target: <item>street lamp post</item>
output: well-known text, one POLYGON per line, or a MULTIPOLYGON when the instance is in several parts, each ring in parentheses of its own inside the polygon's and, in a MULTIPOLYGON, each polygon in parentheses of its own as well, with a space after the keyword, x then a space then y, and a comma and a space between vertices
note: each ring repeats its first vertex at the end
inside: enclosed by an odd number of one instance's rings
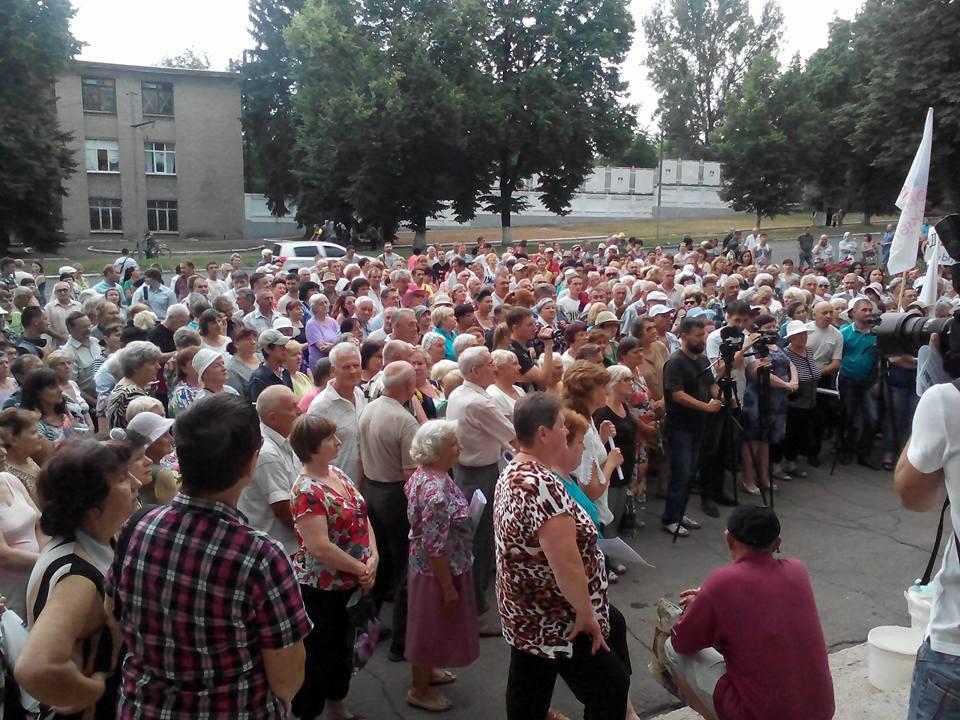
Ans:
POLYGON ((663 127, 661 124, 659 139, 658 179, 657 194, 656 242, 659 246, 660 234, 660 217, 662 197, 663 160, 664 134, 663 127))

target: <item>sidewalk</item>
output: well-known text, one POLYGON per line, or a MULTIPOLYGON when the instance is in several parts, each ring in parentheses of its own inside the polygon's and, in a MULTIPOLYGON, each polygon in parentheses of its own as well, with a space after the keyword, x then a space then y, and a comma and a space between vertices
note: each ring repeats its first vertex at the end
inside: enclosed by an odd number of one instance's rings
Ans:
MULTIPOLYGON (((834 685, 836 704, 836 714, 834 720, 902 720, 906 715, 909 696, 909 686, 895 691, 880 691, 873 687, 867 679, 867 647, 865 643, 833 653, 829 656, 834 685)), ((700 716, 686 708, 657 717, 661 720, 699 720, 700 716)))

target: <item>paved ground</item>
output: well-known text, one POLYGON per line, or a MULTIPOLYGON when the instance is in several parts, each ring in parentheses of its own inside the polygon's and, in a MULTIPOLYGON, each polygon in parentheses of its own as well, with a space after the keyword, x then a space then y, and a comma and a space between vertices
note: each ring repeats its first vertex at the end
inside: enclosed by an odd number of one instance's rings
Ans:
MULTIPOLYGON (((922 571, 936 526, 936 516, 910 513, 900 509, 892 490, 891 474, 866 470, 857 466, 838 466, 835 477, 829 477, 825 467, 811 473, 810 478, 781 484, 774 503, 783 523, 783 554, 801 558, 810 568, 827 642, 832 651, 863 643, 870 628, 885 624, 910 624, 902 592, 922 571)), ((697 585, 711 569, 728 561, 721 539, 724 519, 704 520, 704 528, 676 545, 657 527, 661 501, 652 501, 647 508, 647 527, 639 531, 632 545, 657 568, 631 570, 611 592, 612 602, 625 614, 629 630, 633 672, 632 699, 642 717, 652 717, 677 707, 671 696, 654 683, 646 669, 652 637, 655 604, 662 595, 675 596, 682 589, 697 585)), ((459 720, 487 720, 502 717, 509 656, 505 643, 497 638, 481 640, 481 657, 472 668, 460 671, 460 680, 449 689, 456 706, 447 716, 459 720)), ((385 648, 354 680, 350 696, 351 707, 369 718, 422 718, 428 714, 405 706, 403 697, 409 681, 409 665, 387 662, 385 648)), ((554 705, 575 718, 577 706, 562 682, 558 681, 554 705)), ((701 519, 696 506, 691 513, 701 519)))

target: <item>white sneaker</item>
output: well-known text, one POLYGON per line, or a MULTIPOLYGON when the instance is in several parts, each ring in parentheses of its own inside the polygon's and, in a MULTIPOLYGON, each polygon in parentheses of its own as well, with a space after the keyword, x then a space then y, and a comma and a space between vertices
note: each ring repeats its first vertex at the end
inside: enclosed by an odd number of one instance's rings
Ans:
POLYGON ((681 525, 685 528, 693 530, 701 528, 701 524, 687 516, 684 516, 681 521, 681 525))
POLYGON ((678 529, 678 523, 672 523, 670 524, 663 524, 662 527, 664 531, 672 535, 676 535, 680 537, 689 537, 689 533, 681 524, 678 529))

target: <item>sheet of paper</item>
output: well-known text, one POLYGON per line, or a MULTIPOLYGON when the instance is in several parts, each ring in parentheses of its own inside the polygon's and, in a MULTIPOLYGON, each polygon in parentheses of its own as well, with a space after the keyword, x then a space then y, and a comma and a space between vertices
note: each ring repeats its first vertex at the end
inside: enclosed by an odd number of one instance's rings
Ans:
POLYGON ((637 564, 656 569, 655 566, 648 562, 620 538, 601 538, 598 543, 599 548, 610 560, 624 564, 637 564))
POLYGON ((479 525, 480 519, 484 511, 487 502, 486 498, 480 489, 476 489, 471 498, 469 506, 469 515, 471 526, 475 528, 479 525))

